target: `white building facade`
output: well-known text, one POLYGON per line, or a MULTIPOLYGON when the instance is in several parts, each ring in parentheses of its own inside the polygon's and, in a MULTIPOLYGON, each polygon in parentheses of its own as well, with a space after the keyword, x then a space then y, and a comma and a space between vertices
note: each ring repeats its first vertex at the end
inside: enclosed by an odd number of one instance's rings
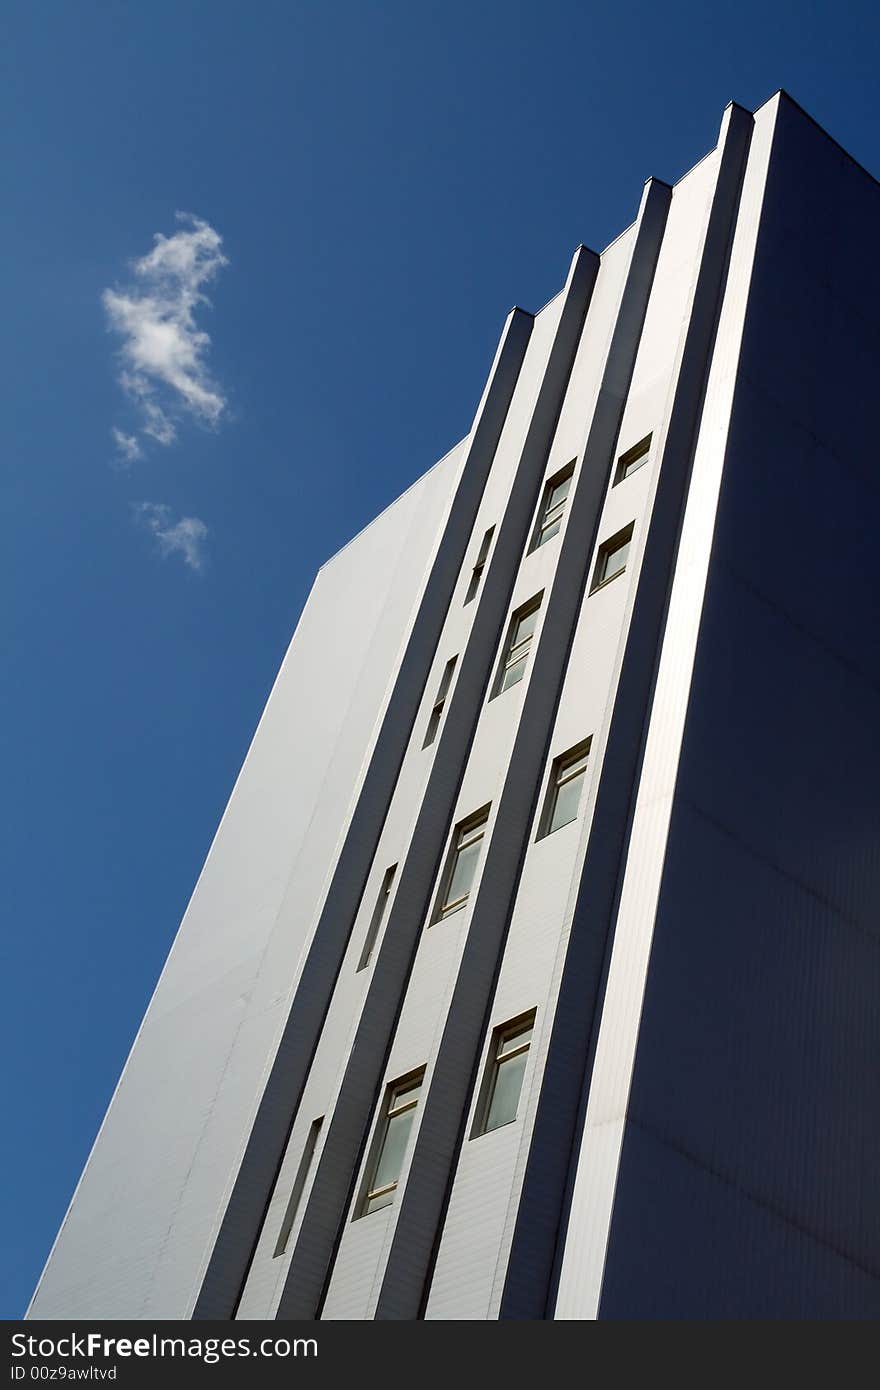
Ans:
POLYGON ((572 1319, 635 1317, 877 1317, 880 1313, 880 1205, 874 1176, 880 1135, 880 786, 878 597, 880 497, 872 410, 880 368, 879 185, 782 93, 754 112, 728 106, 715 149, 674 186, 649 180, 634 223, 600 255, 579 246, 562 290, 540 313, 510 312, 470 433, 320 571, 135 1043, 29 1310, 35 1318, 572 1319))

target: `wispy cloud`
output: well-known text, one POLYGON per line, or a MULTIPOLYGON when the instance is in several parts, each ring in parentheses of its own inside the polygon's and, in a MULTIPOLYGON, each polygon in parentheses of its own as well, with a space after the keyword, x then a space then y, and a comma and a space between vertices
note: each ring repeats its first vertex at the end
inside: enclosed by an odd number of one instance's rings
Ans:
POLYGON ((149 502, 135 503, 133 509, 136 519, 154 536, 163 555, 179 554, 186 565, 195 571, 203 570, 206 560, 206 542, 209 529, 202 520, 196 517, 185 516, 176 521, 172 519, 171 508, 165 504, 149 502))
MULTIPOLYGON (((177 213, 182 228, 170 236, 155 234, 153 250, 132 263, 133 280, 124 287, 104 290, 102 300, 110 328, 121 337, 119 383, 140 411, 139 433, 165 446, 175 441, 179 421, 186 415, 209 427, 217 427, 229 405, 223 390, 210 374, 206 361, 211 339, 195 320, 198 309, 209 304, 203 289, 229 261, 222 251, 222 238, 206 221, 189 214, 177 213)), ((114 429, 114 436, 123 461, 130 462, 141 456, 142 446, 136 435, 114 429)))
POLYGON ((118 428, 115 427, 110 431, 122 463, 130 464, 140 459, 143 452, 140 444, 136 436, 127 434, 118 428))

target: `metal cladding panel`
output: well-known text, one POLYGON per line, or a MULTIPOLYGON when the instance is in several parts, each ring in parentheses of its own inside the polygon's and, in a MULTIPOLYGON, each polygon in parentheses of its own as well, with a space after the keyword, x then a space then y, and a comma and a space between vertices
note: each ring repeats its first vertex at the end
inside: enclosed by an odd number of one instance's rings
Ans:
POLYGON ((749 297, 702 623, 700 629, 626 1123, 600 1310, 601 1317, 877 1318, 880 1314, 880 1192, 875 1178, 880 1141, 880 799, 880 744, 876 735, 880 669, 876 616, 880 589, 880 488, 875 467, 874 385, 880 373, 880 345, 873 311, 880 295, 877 249, 880 187, 785 97, 780 103, 749 297))
MULTIPOLYGON (((446 661, 464 650, 478 603, 463 604, 465 589, 485 533, 504 514, 519 455, 519 446, 542 376, 560 308, 551 304, 537 319, 472 524, 466 559, 442 625, 420 704, 378 840, 372 864, 321 1034, 296 1113, 236 1314, 239 1319, 275 1316, 287 1277, 326 1134, 326 1124, 317 1148, 284 1256, 274 1257, 277 1234, 311 1122, 319 1115, 331 1117, 387 922, 387 911, 368 969, 360 969, 364 938, 388 867, 398 865, 389 905, 393 905, 436 747, 422 748, 426 724, 446 661)), ((368 1222, 345 1226, 342 1239, 346 1250, 329 1293, 324 1317, 365 1317, 372 1281, 381 1265, 382 1232, 391 1213, 387 1210, 373 1214, 368 1222)), ((418 1031, 409 1030, 399 1067, 394 1057, 389 1064, 391 1075, 404 1074, 425 1060, 428 1046, 418 1031)), ((431 944, 439 953, 434 966, 432 1000, 445 965, 444 958, 454 946, 449 933, 432 934, 431 944)), ((421 1030, 433 1027, 431 1011, 418 1019, 421 1030)))
MULTIPOLYGON (((417 711, 376 846, 360 902, 356 909, 347 947, 293 1122, 235 1315, 239 1318, 274 1317, 286 1280, 326 1133, 326 1124, 315 1153, 284 1256, 274 1256, 277 1234, 311 1123, 316 1116, 330 1117, 381 944, 388 914, 386 910, 368 968, 361 968, 365 936, 389 866, 397 865, 388 910, 393 903, 433 760, 434 747, 423 748, 426 725, 444 669, 451 655, 459 657, 466 644, 478 604, 463 604, 466 587, 486 532, 504 514, 518 456, 516 442, 527 422, 556 321, 554 307, 550 304, 530 337, 474 516, 469 519, 470 536, 452 600, 444 614, 417 711)), ((361 1227, 345 1235, 356 1246, 324 1315, 332 1317, 339 1289, 343 1317, 353 1317, 355 1305, 362 1310, 381 1254, 376 1252, 372 1265, 362 1251, 382 1250, 374 1231, 388 1219, 388 1212, 374 1214, 367 1230, 361 1227)), ((410 1059, 397 1069, 400 1074, 410 1070, 428 1055, 418 1037, 410 1037, 410 1059)), ((449 937, 434 937, 434 944, 448 951, 449 937)), ((430 1014, 421 1023, 430 1025, 430 1014)))
MULTIPOLYGON (((461 575, 474 521, 531 335, 533 318, 516 308, 508 316, 470 434, 458 452, 455 473, 448 483, 445 507, 419 583, 406 638, 390 668, 388 694, 371 748, 353 792, 350 814, 340 828, 338 847, 293 991, 289 994, 280 1038, 221 1218, 193 1310, 194 1319, 232 1317, 264 1233, 264 1221, 291 1138, 291 1133, 322 1042, 329 1009, 352 1004, 351 989, 337 990, 391 802, 419 710, 449 603, 461 575)), ((333 1146, 338 1110, 337 1104, 323 1111, 327 1118, 316 1162, 317 1173, 325 1169, 328 1142, 333 1146)), ((283 904, 281 918, 298 917, 299 905, 294 886, 283 904)), ((308 1213, 315 1194, 312 1187, 305 1207, 308 1213)), ((400 874, 394 896, 402 890, 400 874)))
POLYGON ((29 1316, 43 1318, 187 1317, 218 1215, 275 1048, 283 1012, 348 809, 437 535, 460 452, 460 445, 320 570, 129 1059, 29 1310, 29 1316), (279 921, 282 899, 295 882, 301 909, 294 920, 279 921))
MULTIPOLYGON (((470 1139, 477 1086, 471 1092, 426 1301, 425 1316, 430 1319, 484 1319, 495 1315, 492 1305, 493 1289, 504 1273, 506 1251, 503 1235, 519 1193, 515 1175, 526 1141, 527 1123, 523 1118, 500 1131, 470 1139)), ((520 1108, 524 1115, 542 1029, 546 1026, 546 1005, 575 865, 579 828, 576 821, 564 831, 534 844, 534 826, 525 830, 525 847, 518 835, 506 835, 501 846, 503 857, 524 855, 505 945, 501 946, 497 986, 475 989, 477 974, 469 964, 457 989, 468 991, 467 1008, 479 1027, 477 1083, 484 1072, 490 1029, 532 1008, 537 1008, 536 1030, 520 1108)), ((572 591, 576 596, 592 563, 596 516, 606 492, 613 438, 584 458, 585 444, 608 371, 608 353, 633 263, 637 227, 632 227, 605 253, 557 426, 548 452, 547 478, 574 456, 579 465, 572 488, 594 489, 594 507, 576 512, 569 495, 565 534, 578 554, 572 591), (581 483, 583 469, 594 475, 581 483)), ((610 623, 593 623, 590 642, 591 682, 568 676, 550 747, 560 753, 598 727, 608 694, 627 588, 624 581, 608 592, 610 623)), ((485 708, 471 760, 493 756, 497 793, 502 791, 528 680, 556 689, 542 659, 540 641, 527 680, 485 708)), ((550 621, 550 594, 560 558, 562 535, 521 558, 513 605, 541 588, 545 593, 545 622, 550 621)), ((651 192, 650 223, 636 260, 636 276, 644 277, 642 305, 647 296, 670 193, 659 186, 651 192)), ((533 733, 528 757, 542 770, 518 793, 529 806, 543 781, 548 722, 542 718, 533 733)), ((641 313, 617 335, 618 353, 631 364, 636 351, 641 313)), ((497 850, 486 868, 486 890, 495 916, 501 910, 497 850)), ((573 615, 575 649, 580 645, 583 611, 573 615)), ((474 910, 475 931, 487 935, 478 903, 474 910)), ((500 834, 508 819, 501 810, 500 834)))
MULTIPOLYGON (((331 1130, 304 1217, 280 1309, 281 1316, 311 1316, 320 1303, 322 1318, 348 1317, 352 1287, 349 1265, 363 1269, 361 1316, 370 1316, 371 1287, 386 1255, 369 1271, 360 1259, 361 1248, 374 1242, 369 1229, 378 1217, 351 1220, 352 1178, 359 1173, 366 1138, 373 1125, 373 1104, 385 1082, 429 1060, 433 1034, 443 1024, 449 977, 457 965, 461 922, 453 918, 422 933, 432 903, 435 879, 451 823, 491 800, 501 768, 474 756, 473 730, 479 716, 497 642, 506 622, 513 577, 533 515, 552 421, 556 418, 595 277, 597 257, 580 247, 574 256, 566 290, 538 314, 473 531, 476 541, 487 521, 497 527, 489 564, 476 600, 465 606, 462 583, 458 587, 441 635, 436 668, 458 648, 459 663, 437 742, 427 750, 421 749, 423 724, 418 720, 408 757, 430 762, 431 770, 422 803, 403 807, 411 828, 410 842, 363 1008, 339 1088, 345 1104, 334 1103, 335 1149, 331 1130), (333 1223, 337 1227, 338 1251, 325 1238, 333 1223), (470 788, 478 801, 462 803, 470 788), (415 949, 426 938, 427 952, 415 949)), ((507 756, 502 752, 495 761, 503 766, 507 756)), ((507 746, 516 726, 510 722, 507 746)))
MULTIPOLYGON (((643 733, 654 696, 657 651, 667 620, 669 585, 675 566, 682 512, 705 392, 708 355, 716 332, 731 234, 739 206, 743 169, 751 139, 752 116, 733 106, 724 115, 718 149, 676 190, 656 276, 657 293, 649 307, 634 382, 661 376, 656 329, 659 315, 680 326, 666 344, 664 406, 655 423, 648 518, 634 534, 634 564, 611 710, 599 733, 600 762, 594 772, 575 897, 557 962, 554 1012, 500 1312, 502 1318, 591 1316, 604 1250, 603 1224, 609 1219, 619 1136, 626 1096, 627 1047, 634 1048, 641 986, 636 949, 642 946, 644 913, 627 907, 626 884, 618 906, 621 865, 625 862, 634 795, 638 786, 643 733), (554 1289, 555 1266, 562 1255, 558 1294, 554 1289), (609 1011, 608 991, 616 1004, 609 1011)), ((641 846, 632 879, 639 884, 648 841, 641 846)), ((674 716, 679 706, 675 681, 666 696, 674 716)), ((645 792, 650 808, 656 803, 653 784, 645 792)), ((621 495, 629 483, 611 490, 621 495)), ((621 429, 630 428, 627 411, 621 429)))

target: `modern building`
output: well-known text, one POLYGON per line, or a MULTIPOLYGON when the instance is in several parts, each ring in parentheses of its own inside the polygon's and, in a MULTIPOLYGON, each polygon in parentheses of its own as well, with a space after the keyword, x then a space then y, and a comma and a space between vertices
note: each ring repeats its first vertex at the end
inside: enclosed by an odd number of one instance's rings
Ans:
POLYGON ((578 247, 561 292, 539 312, 511 311, 468 435, 320 571, 138 1036, 29 1310, 33 1318, 311 1319, 874 1318, 880 1315, 880 543, 877 400, 880 377, 880 188, 785 94, 752 112, 730 105, 716 147, 675 186, 649 179, 634 222, 602 254, 578 247))

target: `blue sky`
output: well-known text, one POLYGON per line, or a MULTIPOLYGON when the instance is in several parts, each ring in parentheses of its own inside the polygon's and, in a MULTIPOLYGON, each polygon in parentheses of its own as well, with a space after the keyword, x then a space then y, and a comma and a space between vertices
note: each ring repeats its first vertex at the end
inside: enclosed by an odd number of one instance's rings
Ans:
POLYGON ((150 4, 7 0, 0 119, 4 142, 2 371, 7 390, 2 451, 3 825, 3 1111, 9 1128, 4 1150, 0 1316, 19 1316, 39 1273, 165 957, 317 566, 466 432, 506 312, 514 302, 535 310, 559 288, 576 243, 602 248, 633 218, 645 177, 677 178, 712 146, 728 99, 754 107, 782 85, 868 168, 880 173, 876 75, 880 24, 874 4, 743 0, 726 14, 704 3, 471 3, 150 0, 150 4), (110 432, 136 439, 126 466, 110 432))

